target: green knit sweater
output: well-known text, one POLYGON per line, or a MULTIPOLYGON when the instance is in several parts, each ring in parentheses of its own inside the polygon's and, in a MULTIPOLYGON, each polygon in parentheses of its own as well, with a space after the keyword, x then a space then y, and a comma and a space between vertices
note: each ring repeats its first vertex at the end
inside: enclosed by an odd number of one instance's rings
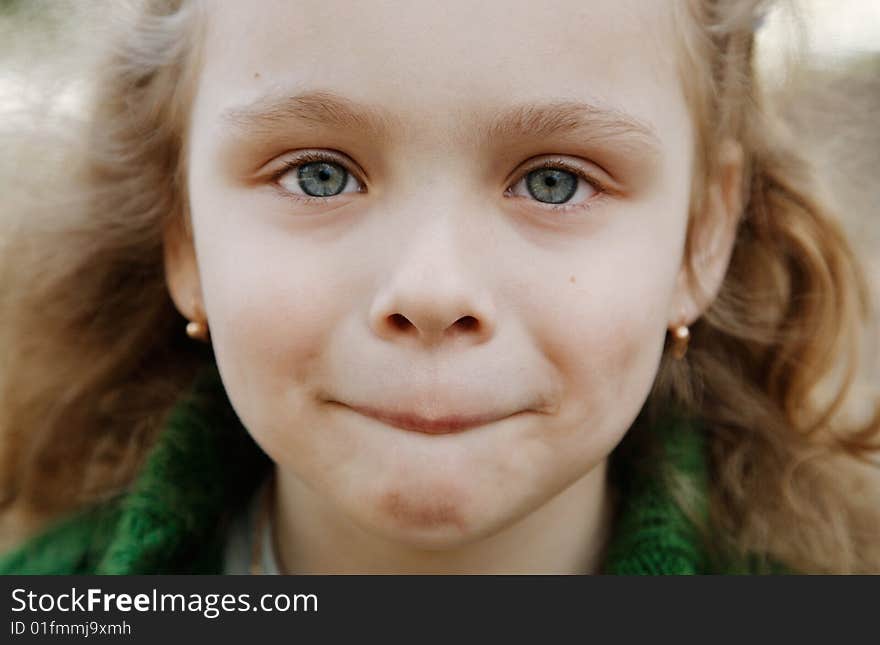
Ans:
MULTIPOLYGON (((271 463, 240 423, 228 399, 214 364, 200 375, 191 391, 176 405, 137 478, 126 493, 56 522, 0 558, 0 574, 119 574, 222 573, 225 540, 231 520, 255 490, 271 463)), ((612 472, 619 496, 617 513, 602 569, 605 574, 779 573, 785 570, 757 556, 735 563, 726 557, 721 565, 711 553, 696 527, 684 516, 658 472, 671 469, 688 478, 697 494, 697 508, 705 517, 708 474, 705 440, 694 424, 671 418, 650 427, 659 440, 662 468, 652 467, 620 448, 612 458, 612 472)))

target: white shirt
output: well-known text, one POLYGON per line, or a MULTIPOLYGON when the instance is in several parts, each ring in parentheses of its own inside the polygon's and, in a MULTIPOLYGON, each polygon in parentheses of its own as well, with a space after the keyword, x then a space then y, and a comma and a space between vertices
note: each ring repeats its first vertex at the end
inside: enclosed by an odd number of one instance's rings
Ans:
MULTIPOLYGON (((254 530, 264 489, 262 484, 256 490, 247 504, 234 518, 230 527, 225 548, 224 565, 223 575, 247 575, 251 573, 251 562, 253 551, 254 530)), ((279 575, 280 572, 275 552, 271 516, 263 524, 263 529, 259 537, 262 541, 261 557, 262 570, 265 575, 279 575)))

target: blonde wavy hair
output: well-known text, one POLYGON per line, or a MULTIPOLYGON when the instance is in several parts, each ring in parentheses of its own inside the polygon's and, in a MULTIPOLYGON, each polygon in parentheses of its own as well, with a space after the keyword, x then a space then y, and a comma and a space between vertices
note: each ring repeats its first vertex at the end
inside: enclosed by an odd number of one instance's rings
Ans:
MULTIPOLYGON (((880 447, 880 407, 859 422, 842 413, 851 394, 870 310, 865 280, 844 235, 817 195, 811 169, 762 104, 753 69, 754 24, 767 7, 758 0, 684 0, 674 3, 681 44, 681 73, 697 134, 693 189, 686 252, 694 286, 700 287, 691 253, 708 181, 718 170, 718 143, 728 138, 740 142, 745 154, 744 208, 729 269, 718 297, 691 330, 692 338, 686 360, 676 362, 666 351, 643 415, 652 419, 673 405, 700 419, 710 447, 710 517, 693 511, 686 480, 670 482, 717 553, 761 554, 803 572, 880 572, 880 508, 874 456, 880 447)), ((171 406, 212 355, 182 334, 186 322, 174 307, 165 284, 162 239, 167 226, 189 227, 185 183, 187 122, 199 62, 198 9, 191 0, 142 0, 101 62, 88 120, 67 139, 67 153, 42 162, 52 173, 53 194, 30 195, 23 185, 5 188, 0 343, 4 369, 0 377, 0 500, 8 542, 37 530, 49 519, 124 492, 137 473, 171 406)), ((47 137, 19 132, 11 136, 21 150, 41 144, 47 137)), ((650 433, 636 423, 625 438, 628 445, 651 442, 650 433)))

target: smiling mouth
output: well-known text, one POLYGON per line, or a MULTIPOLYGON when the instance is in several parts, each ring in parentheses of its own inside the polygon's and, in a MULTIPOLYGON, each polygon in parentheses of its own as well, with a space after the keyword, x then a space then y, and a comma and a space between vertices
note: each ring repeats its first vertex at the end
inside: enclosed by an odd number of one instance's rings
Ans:
POLYGON ((435 435, 456 433, 486 425, 493 422, 513 416, 492 414, 478 415, 455 415, 429 419, 416 414, 408 413, 395 413, 362 406, 346 406, 360 414, 370 417, 392 426, 405 430, 435 435))

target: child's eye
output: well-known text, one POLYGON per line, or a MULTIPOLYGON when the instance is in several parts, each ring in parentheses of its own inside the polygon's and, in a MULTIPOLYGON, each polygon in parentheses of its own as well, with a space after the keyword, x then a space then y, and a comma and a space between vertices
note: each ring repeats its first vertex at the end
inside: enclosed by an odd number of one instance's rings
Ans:
POLYGON ((540 166, 529 171, 509 189, 509 194, 519 197, 526 197, 547 205, 552 209, 563 209, 583 207, 583 203, 604 192, 604 187, 599 181, 589 176, 580 168, 561 161, 544 161, 540 166))
POLYGON ((311 153, 285 162, 283 168, 274 177, 275 182, 287 192, 304 200, 322 200, 339 195, 345 192, 359 192, 363 190, 358 180, 348 171, 344 165, 331 156, 319 153, 311 153))

